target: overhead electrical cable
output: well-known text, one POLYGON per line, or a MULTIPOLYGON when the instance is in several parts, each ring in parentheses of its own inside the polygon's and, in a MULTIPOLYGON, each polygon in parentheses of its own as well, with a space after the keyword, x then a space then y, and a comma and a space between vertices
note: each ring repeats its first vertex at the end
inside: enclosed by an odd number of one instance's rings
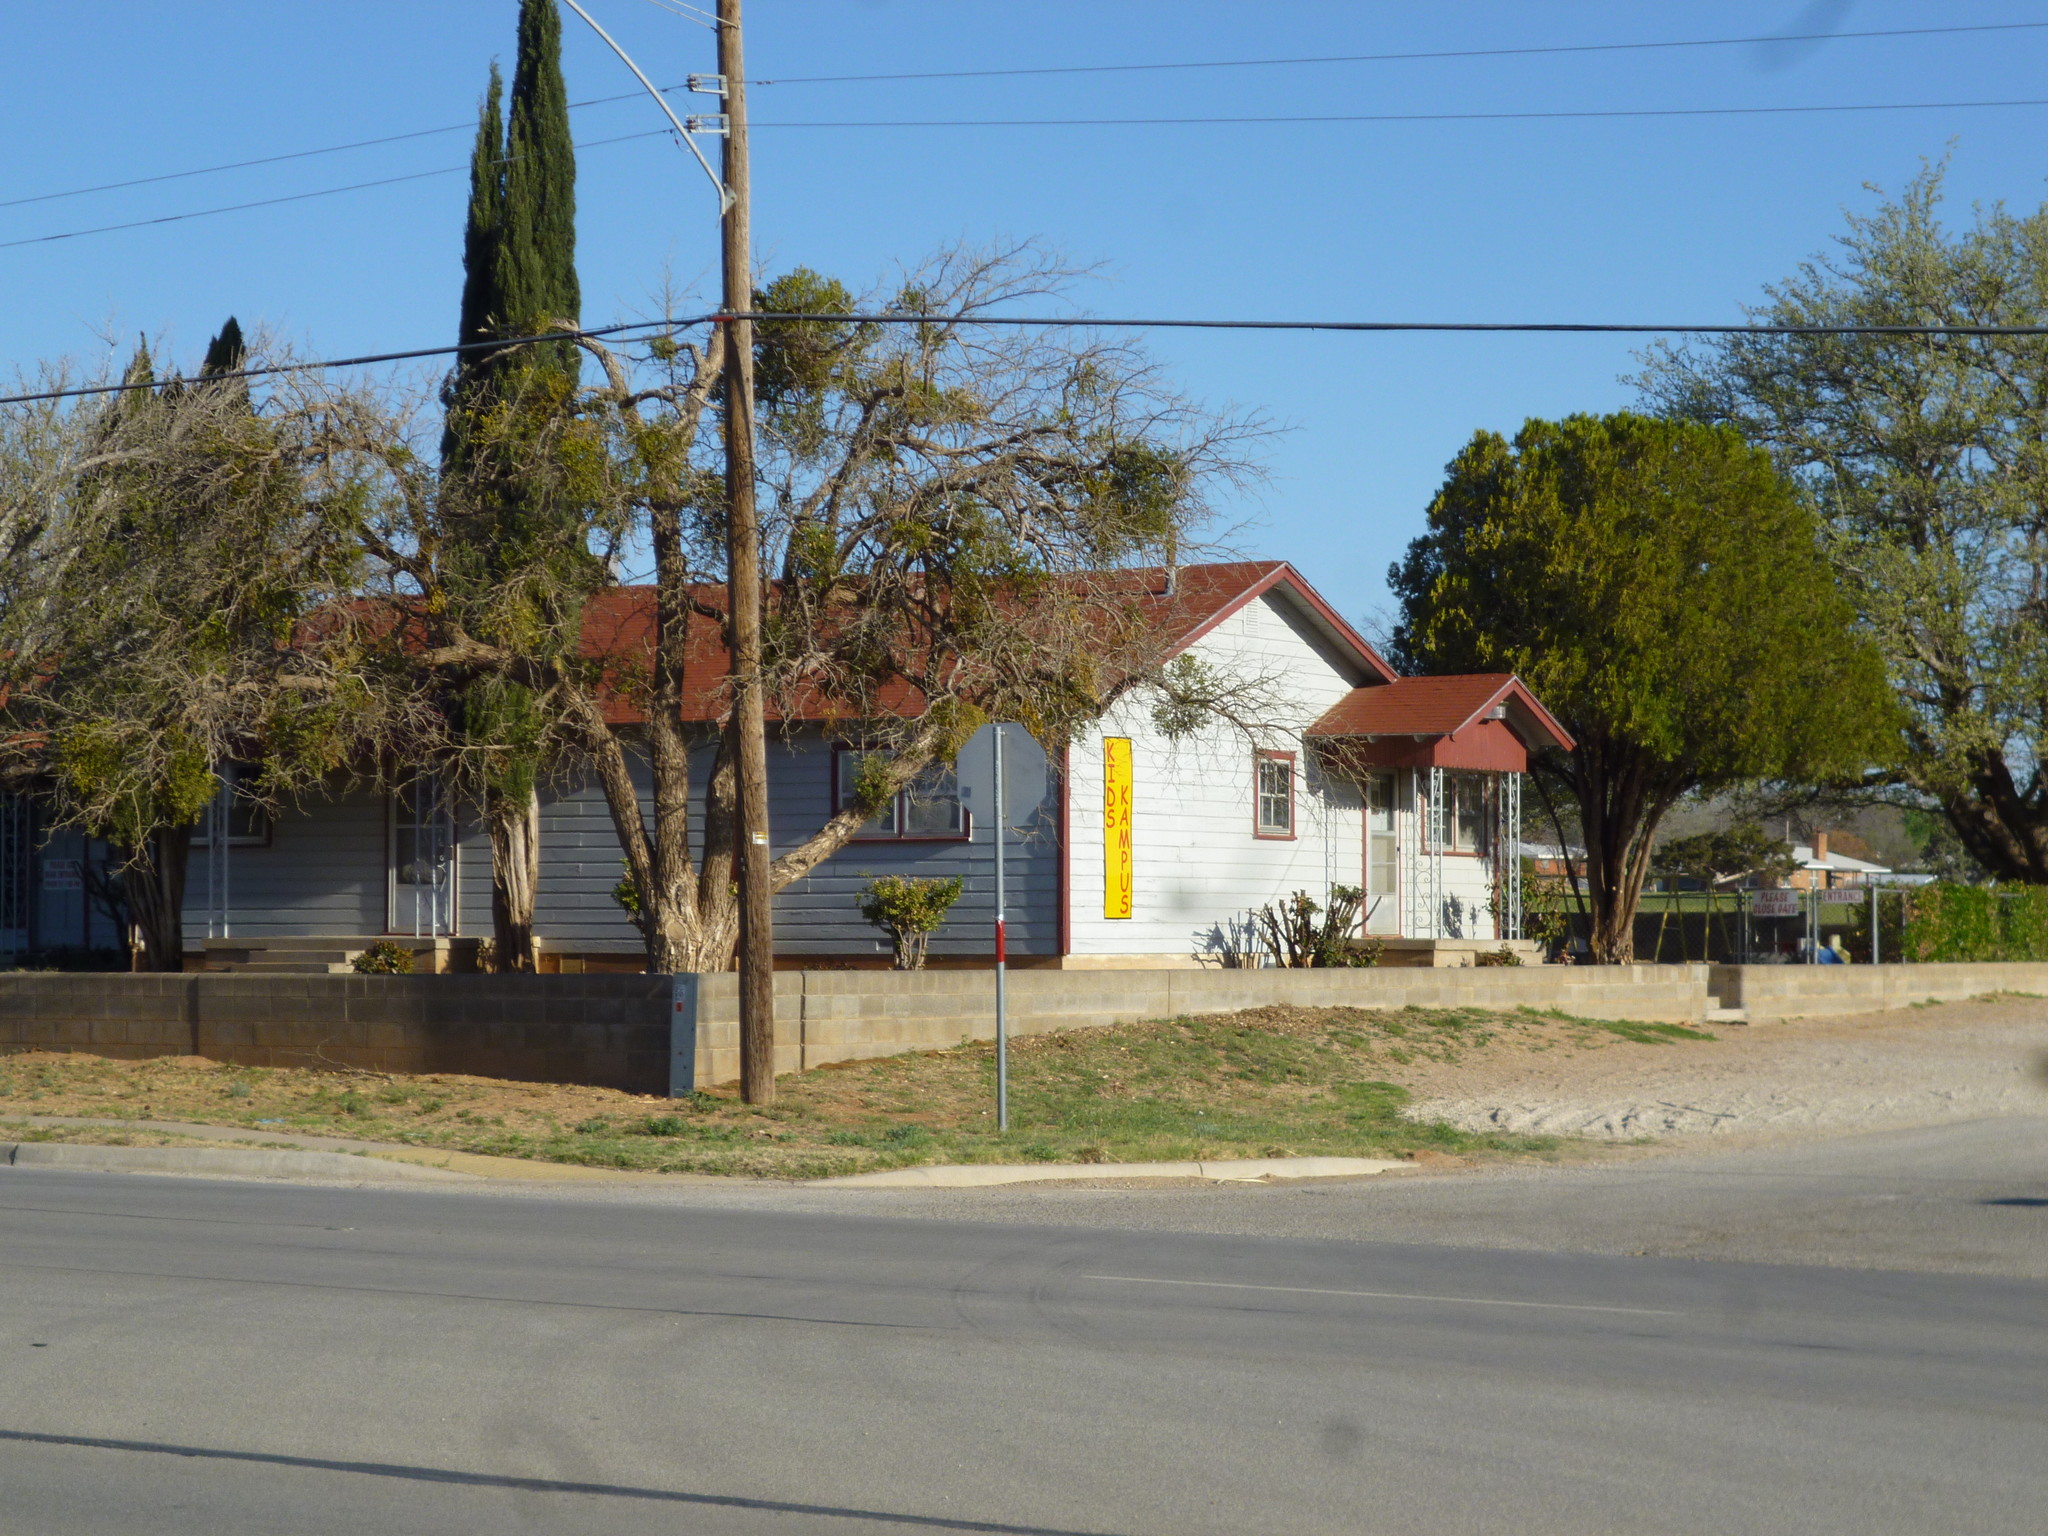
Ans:
POLYGON ((1703 335, 2048 337, 2048 325, 1921 324, 1811 325, 1759 322, 1686 323, 1297 320, 1234 318, 1109 317, 955 314, 771 311, 735 315, 718 312, 559 331, 519 337, 256 367, 231 372, 68 388, 0 396, 0 406, 388 363, 581 338, 620 337, 636 332, 665 333, 736 319, 767 323, 999 326, 1073 330, 1110 329, 1175 329, 1384 334, 1703 335))
MULTIPOLYGON (((312 149, 302 150, 79 188, 0 201, 0 208, 16 207, 237 170, 253 168, 453 133, 474 133, 476 124, 472 121, 312 149)), ((641 99, 640 91, 570 103, 570 109, 641 99)), ((684 86, 663 87, 665 92, 683 91, 684 86)))
MULTIPOLYGON (((63 241, 92 235, 147 227, 343 194, 469 171, 469 165, 439 168, 293 194, 287 194, 201 210, 190 211, 41 236, 0 241, 0 249, 63 241)), ((663 128, 590 141, 576 146, 580 150, 648 138, 670 136, 671 130, 663 128)))
POLYGON ((1410 52, 1106 65, 1075 65, 774 78, 748 82, 753 85, 823 84, 1143 72, 1516 57, 1646 51, 1804 42, 1913 37, 1963 33, 2038 30, 2048 26, 2048 22, 2012 23, 1814 33, 1794 33, 1648 42, 1557 45, 1410 52))
MULTIPOLYGON (((1303 114, 1299 115, 1126 118, 849 120, 837 121, 754 121, 753 129, 851 129, 1192 126, 1221 127, 1303 124, 1382 124, 1562 120, 1667 119, 1979 109, 2035 108, 2048 106, 2048 97, 2000 100, 1706 108, 1601 109, 1459 113, 1303 114)), ((342 194, 468 171, 465 164, 226 205, 0 242, 0 249, 53 243, 99 234, 161 225, 342 194)), ((672 129, 660 128, 579 143, 579 150, 672 135, 672 129)))
POLYGON ((1694 108, 1591 109, 1437 113, 1311 114, 1269 115, 1213 114, 1198 117, 1030 118, 756 121, 750 127, 775 129, 1089 127, 1138 126, 1202 126, 1226 128, 1247 125, 1413 123, 1607 119, 1688 118, 2008 108, 2048 106, 2048 97, 1996 100, 1694 108))
MULTIPOLYGON (((1831 40, 1915 37, 1950 34, 2048 29, 2048 21, 1967 26, 1772 35, 1634 43, 1559 45, 1519 48, 1098 65, 1086 65, 779 78, 749 81, 756 86, 1148 72, 1438 60, 1658 50, 1831 40)), ((158 174, 80 188, 0 200, 2 209, 286 162, 458 132, 473 132, 474 122, 470 121, 352 142, 158 174)), ((571 110, 639 98, 638 91, 571 102, 571 110)), ((661 87, 664 95, 687 90, 686 84, 661 87)))

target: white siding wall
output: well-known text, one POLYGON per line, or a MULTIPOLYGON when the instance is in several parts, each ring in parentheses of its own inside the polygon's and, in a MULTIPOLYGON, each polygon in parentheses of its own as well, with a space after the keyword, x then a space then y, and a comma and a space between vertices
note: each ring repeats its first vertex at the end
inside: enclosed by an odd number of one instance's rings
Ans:
POLYGON ((1300 733, 1362 679, 1299 615, 1290 599, 1271 595, 1247 605, 1191 648, 1195 656, 1236 675, 1271 679, 1284 695, 1284 737, 1264 744, 1297 753, 1296 838, 1284 842, 1254 837, 1254 748, 1239 732, 1218 723, 1193 739, 1171 742, 1153 726, 1147 702, 1130 700, 1073 745, 1070 767, 1072 950, 1076 955, 1163 955, 1185 957, 1214 952, 1231 923, 1241 923, 1248 911, 1302 889, 1321 901, 1331 884, 1362 885, 1363 830, 1361 801, 1355 785, 1326 778, 1302 750, 1300 733), (1127 736, 1133 741, 1135 909, 1130 919, 1104 918, 1103 736, 1127 736))

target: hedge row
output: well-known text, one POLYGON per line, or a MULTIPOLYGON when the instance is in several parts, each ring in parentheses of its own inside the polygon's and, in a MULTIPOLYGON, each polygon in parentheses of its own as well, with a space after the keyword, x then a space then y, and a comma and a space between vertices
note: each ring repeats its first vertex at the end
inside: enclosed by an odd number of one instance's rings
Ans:
POLYGON ((1901 959, 1920 962, 2048 961, 2048 885, 1967 885, 1939 883, 1910 890, 1906 895, 1903 927, 1895 954, 1901 959))

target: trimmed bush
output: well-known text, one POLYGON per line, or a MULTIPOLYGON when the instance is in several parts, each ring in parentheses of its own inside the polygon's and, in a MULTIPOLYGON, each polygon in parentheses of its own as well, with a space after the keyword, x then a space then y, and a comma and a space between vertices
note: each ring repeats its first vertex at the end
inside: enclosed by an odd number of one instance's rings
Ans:
POLYGON ((1963 885, 1943 882, 1915 889, 1905 895, 1905 919, 1897 955, 1904 960, 1918 962, 2048 961, 2048 885, 1963 885))

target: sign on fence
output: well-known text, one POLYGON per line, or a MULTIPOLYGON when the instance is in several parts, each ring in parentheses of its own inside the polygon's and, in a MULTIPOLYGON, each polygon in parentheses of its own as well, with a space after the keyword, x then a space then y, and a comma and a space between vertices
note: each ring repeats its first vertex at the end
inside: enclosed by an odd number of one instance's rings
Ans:
POLYGON ((1763 918, 1781 918, 1799 916, 1801 892, 1789 889, 1773 889, 1752 892, 1750 899, 1750 911, 1753 916, 1763 918))
POLYGON ((1822 905, 1846 905, 1855 906, 1867 903, 1870 893, 1866 888, 1845 887, 1822 890, 1818 895, 1822 905))

